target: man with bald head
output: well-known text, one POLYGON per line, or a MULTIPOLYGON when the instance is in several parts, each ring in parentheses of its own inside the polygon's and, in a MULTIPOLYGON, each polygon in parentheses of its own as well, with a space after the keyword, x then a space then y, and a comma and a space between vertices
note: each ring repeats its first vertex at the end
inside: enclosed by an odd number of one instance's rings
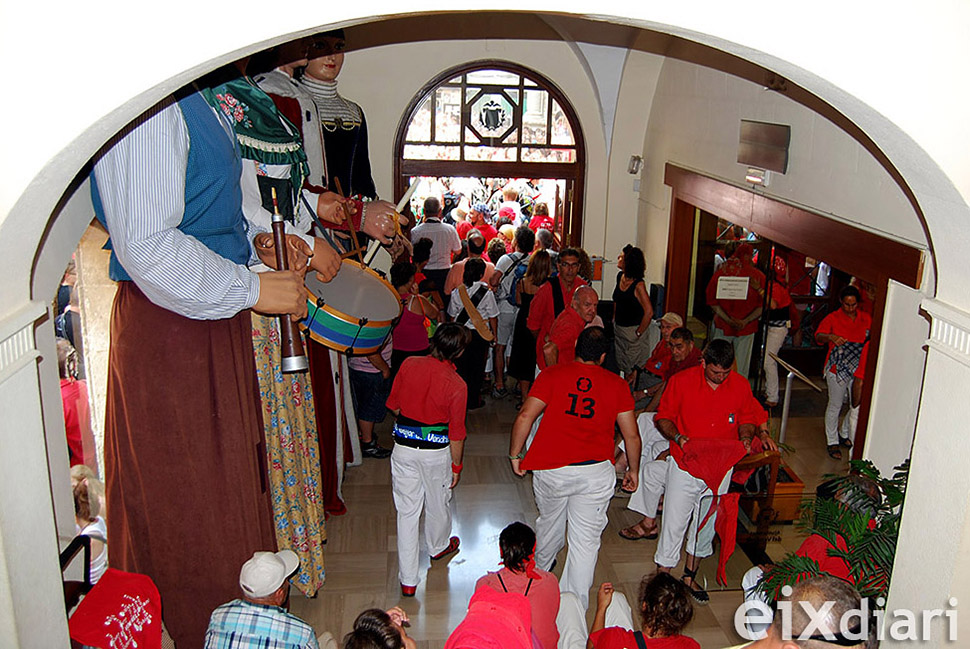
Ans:
POLYGON ((862 608, 861 597, 854 587, 846 581, 827 575, 820 575, 800 582, 779 599, 778 608, 765 637, 751 644, 739 645, 731 649, 825 649, 831 647, 866 649, 876 645, 869 619, 862 608))
POLYGON ((577 340, 582 330, 593 321, 597 313, 598 297, 594 289, 588 286, 581 286, 574 292, 570 305, 555 319, 539 356, 540 369, 560 363, 572 362, 575 357, 575 349, 577 340))

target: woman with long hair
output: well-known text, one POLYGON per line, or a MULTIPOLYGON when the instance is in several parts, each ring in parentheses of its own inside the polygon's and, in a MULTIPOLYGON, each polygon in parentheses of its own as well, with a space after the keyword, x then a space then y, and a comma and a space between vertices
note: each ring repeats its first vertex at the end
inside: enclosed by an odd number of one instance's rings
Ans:
POLYGON ((624 374, 628 374, 645 363, 651 352, 646 332, 653 315, 653 309, 644 283, 645 267, 645 260, 642 250, 631 245, 626 245, 618 258, 618 266, 620 270, 617 276, 613 297, 615 307, 614 316, 615 346, 618 367, 624 374))
POLYGON ((392 382, 404 360, 409 357, 427 355, 429 351, 429 337, 425 322, 425 318, 436 319, 439 315, 439 309, 429 299, 418 294, 415 279, 417 271, 415 265, 409 262, 397 262, 390 269, 391 284, 398 293, 402 306, 402 313, 392 332, 391 378, 392 382))
POLYGON ((517 380, 520 391, 520 405, 527 395, 535 377, 536 365, 536 342, 534 334, 527 328, 527 323, 531 302, 541 286, 550 277, 552 269, 551 257, 546 251, 540 250, 533 253, 525 273, 521 279, 515 283, 514 289, 519 310, 517 314, 513 334, 512 348, 516 352, 511 355, 508 368, 508 374, 517 380))

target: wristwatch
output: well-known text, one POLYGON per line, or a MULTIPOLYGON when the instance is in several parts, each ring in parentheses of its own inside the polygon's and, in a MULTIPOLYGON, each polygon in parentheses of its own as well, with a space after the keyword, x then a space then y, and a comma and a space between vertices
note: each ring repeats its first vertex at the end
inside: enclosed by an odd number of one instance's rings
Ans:
POLYGON ((516 459, 520 460, 524 458, 525 457, 525 453, 526 452, 522 451, 521 452, 515 455, 510 455, 507 457, 511 460, 515 460, 516 459))

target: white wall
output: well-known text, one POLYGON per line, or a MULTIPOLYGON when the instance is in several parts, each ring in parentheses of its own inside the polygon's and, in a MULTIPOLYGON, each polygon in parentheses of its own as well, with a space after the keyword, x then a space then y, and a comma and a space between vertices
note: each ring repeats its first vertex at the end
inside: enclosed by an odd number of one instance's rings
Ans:
POLYGON ((916 213, 899 187, 868 151, 833 124, 781 94, 765 90, 760 86, 712 69, 668 58, 660 75, 644 145, 645 172, 641 196, 641 217, 646 225, 651 277, 662 281, 671 191, 663 184, 663 167, 669 161, 744 187, 745 166, 736 162, 741 118, 791 125, 791 140, 788 172, 783 175, 773 173, 765 195, 797 204, 851 224, 925 249, 928 243, 916 213))
POLYGON ((864 457, 871 460, 885 476, 892 475, 892 469, 910 457, 922 389, 921 383, 926 359, 925 342, 930 330, 928 319, 918 310, 923 296, 920 292, 895 282, 890 282, 884 313, 884 325, 881 333, 878 366, 879 370, 874 382, 864 457))

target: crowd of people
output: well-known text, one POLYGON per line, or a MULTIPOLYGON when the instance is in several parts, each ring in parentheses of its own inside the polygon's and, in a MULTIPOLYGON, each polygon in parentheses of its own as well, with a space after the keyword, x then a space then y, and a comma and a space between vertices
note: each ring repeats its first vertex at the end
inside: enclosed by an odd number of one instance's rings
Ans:
MULTIPOLYGON (((508 526, 500 540, 505 569, 483 577, 447 647, 564 646, 620 647, 631 636, 643 646, 695 647, 681 632, 708 595, 696 578, 701 559, 712 555, 715 526, 727 519, 710 504, 727 491, 734 463, 761 448, 776 448, 746 377, 754 326, 764 304, 752 297, 715 307, 715 338, 700 351, 680 315, 668 313, 656 320, 644 280, 646 263, 640 248, 624 247, 607 322, 600 314, 589 255, 582 248, 558 246, 548 206, 536 200, 530 184, 502 187, 499 202, 477 201, 463 215, 460 196, 428 196, 406 242, 407 219, 378 197, 368 161, 366 120, 361 107, 336 92, 345 43, 339 30, 279 47, 265 60, 238 62, 165 101, 108 144, 95 161, 90 182, 95 213, 110 234, 110 275, 120 283, 113 307, 106 410, 104 498, 94 474, 80 475, 74 486, 78 530, 93 540, 92 566, 102 575, 108 564, 107 539, 112 540, 110 565, 157 581, 173 637, 183 646, 232 647, 317 645, 313 630, 283 609, 291 583, 310 597, 324 584, 325 514, 345 511, 338 494, 348 428, 364 457, 390 460, 401 596, 416 596, 422 547, 432 561, 448 561, 462 546, 452 531, 452 496, 462 477, 468 412, 514 394, 518 412, 508 440, 511 470, 520 477, 531 471, 538 516, 535 532, 520 522, 508 526), (285 373, 279 357, 280 319, 308 316, 304 277, 311 270, 325 284, 337 275, 358 231, 399 252, 388 276, 402 309, 381 349, 349 358, 308 340, 309 373, 285 373), (654 558, 657 574, 644 581, 639 604, 642 628, 634 630, 629 604, 607 583, 598 589, 595 622, 587 634, 585 618, 608 507, 619 489, 644 519, 620 533, 625 539, 661 538, 654 558), (375 428, 393 414, 393 448, 380 445, 375 428), (679 563, 685 538, 687 557, 682 580, 667 574, 679 563), (223 605, 229 584, 238 582, 244 598, 223 605), (552 575, 553 564, 568 540, 561 579, 552 575), (282 243, 272 233, 277 216, 285 220, 282 243), (656 523, 661 496, 665 515, 656 523)), ((826 365, 832 398, 842 400, 855 343, 869 322, 854 313, 860 294, 846 291, 838 311, 819 328, 818 339, 832 346, 826 365)), ((413 646, 403 610, 365 610, 343 642, 345 647, 413 646)), ((726 277, 746 276, 755 294, 766 285, 743 246, 717 271, 726 277)), ((62 389, 80 391, 71 348, 63 344, 62 389)), ((830 454, 844 445, 826 417, 830 454)), ((772 309, 785 307, 772 292, 772 309)))

